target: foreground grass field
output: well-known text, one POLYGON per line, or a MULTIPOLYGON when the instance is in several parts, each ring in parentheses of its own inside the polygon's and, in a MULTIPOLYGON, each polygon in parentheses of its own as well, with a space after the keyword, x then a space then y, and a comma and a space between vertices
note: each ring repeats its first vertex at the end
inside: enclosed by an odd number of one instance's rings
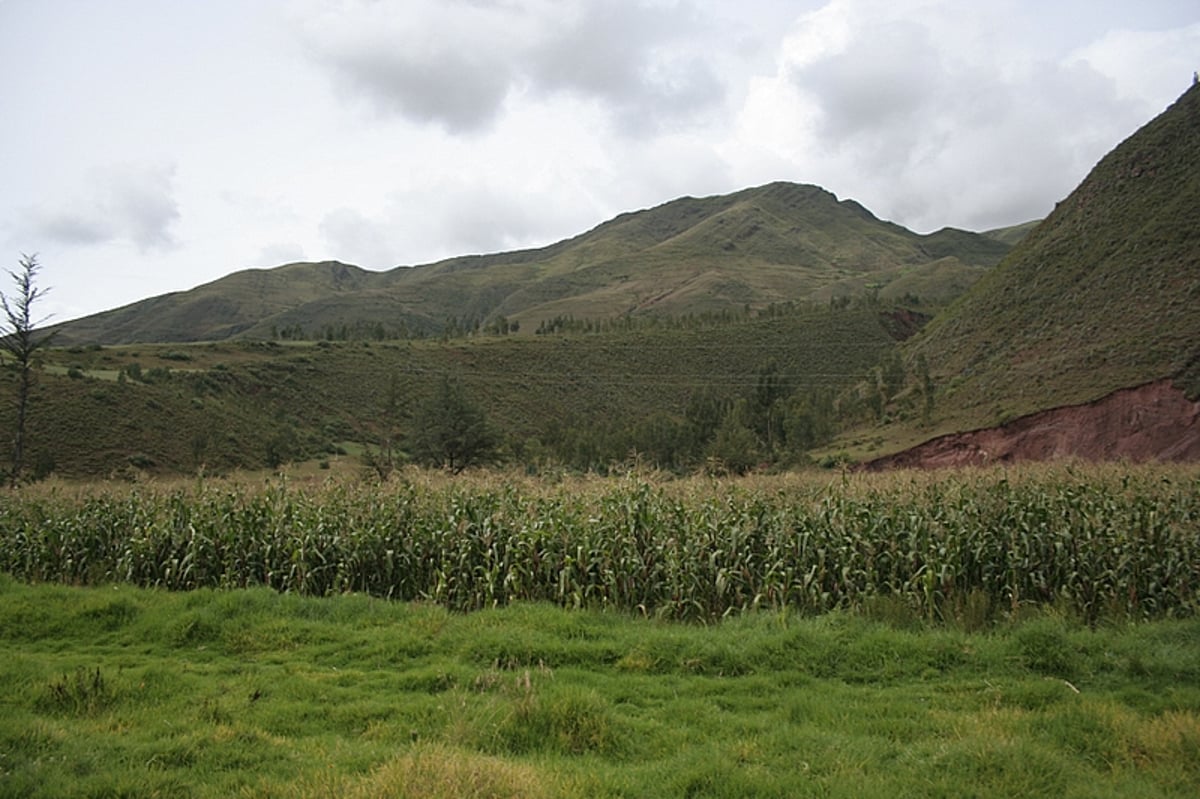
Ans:
POLYGON ((530 481, 504 474, 453 480, 415 472, 388 483, 218 480, 175 485, 43 485, 0 497, 0 796, 533 797, 1197 796, 1200 786, 1200 480, 1193 467, 1061 466, 934 475, 809 474, 735 481, 653 479, 530 481))
POLYGON ((391 602, 359 596, 308 599, 263 588, 176 593, 129 587, 31 586, 0 576, 0 795, 7 797, 491 797, 804 797, 940 796, 1193 797, 1200 791, 1200 621, 1180 620, 1086 628, 1046 611, 981 633, 918 625, 902 629, 862 615, 837 612, 813 618, 760 612, 701 627, 530 603, 460 615, 426 603, 391 602))

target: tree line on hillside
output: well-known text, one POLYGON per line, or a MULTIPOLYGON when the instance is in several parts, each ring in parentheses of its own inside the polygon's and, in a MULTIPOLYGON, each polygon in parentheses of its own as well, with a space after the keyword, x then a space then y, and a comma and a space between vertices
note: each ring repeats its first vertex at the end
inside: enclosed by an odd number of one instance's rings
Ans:
MULTIPOLYGON (((606 318, 577 318, 571 314, 559 314, 541 321, 534 330, 535 335, 594 334, 663 330, 703 330, 758 319, 771 319, 823 310, 843 310, 853 307, 877 307, 879 303, 877 291, 867 291, 855 296, 838 296, 825 303, 787 301, 759 307, 744 305, 715 310, 674 314, 623 314, 606 318)), ((298 323, 270 326, 270 340, 278 341, 390 341, 441 339, 445 341, 481 337, 501 337, 519 333, 522 329, 520 321, 499 314, 487 317, 479 315, 448 316, 439 324, 419 324, 401 319, 393 323, 357 321, 306 326, 298 323)))
POLYGON ((363 461, 382 478, 406 461, 456 472, 478 465, 504 461, 535 471, 555 467, 603 473, 634 463, 677 473, 700 471, 740 474, 758 468, 795 465, 807 462, 807 451, 829 441, 840 427, 839 414, 845 411, 835 391, 828 389, 793 389, 774 360, 761 369, 753 385, 740 396, 728 397, 704 388, 693 395, 680 414, 657 411, 633 422, 602 418, 548 421, 539 436, 519 437, 498 429, 458 380, 444 375, 434 393, 407 409, 392 377, 382 411, 361 431, 366 442, 363 461))
POLYGON ((923 356, 917 358, 913 370, 907 369, 898 351, 893 349, 859 382, 847 389, 797 387, 773 359, 761 367, 751 385, 738 395, 726 396, 704 387, 693 394, 679 414, 658 410, 634 421, 597 417, 547 421, 540 435, 518 438, 497 429, 459 381, 443 376, 439 389, 404 420, 393 380, 383 424, 376 449, 368 448, 367 461, 383 476, 405 457, 422 465, 457 471, 487 462, 510 461, 533 471, 553 466, 603 473, 634 463, 676 473, 698 472, 741 474, 758 469, 785 468, 810 464, 809 452, 830 442, 838 432, 860 423, 880 423, 899 417, 928 421, 933 407, 933 382, 923 356), (408 435, 395 432, 406 427, 408 435))
POLYGON ((681 414, 658 411, 631 423, 600 419, 550 423, 542 436, 519 443, 516 458, 529 463, 554 463, 576 469, 602 472, 632 460, 659 469, 680 473, 702 471, 740 474, 758 468, 806 463, 808 450, 828 442, 839 428, 837 395, 830 389, 786 389, 772 364, 764 369, 755 385, 738 397, 721 396, 705 388, 692 396, 681 414))

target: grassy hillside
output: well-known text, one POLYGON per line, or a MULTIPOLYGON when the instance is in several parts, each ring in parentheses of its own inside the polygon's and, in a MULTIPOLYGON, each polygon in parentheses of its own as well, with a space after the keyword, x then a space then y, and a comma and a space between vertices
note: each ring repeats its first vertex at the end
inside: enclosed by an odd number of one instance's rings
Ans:
POLYGON ((937 386, 937 414, 962 426, 985 425, 1044 408, 1087 401, 1124 387, 1179 374, 1200 357, 1200 87, 1193 86, 1178 101, 1107 155, 1072 194, 1018 244, 1001 265, 985 274, 968 293, 936 317, 906 348, 910 364, 920 355, 926 359, 937 386))
MULTIPOLYGON (((690 405, 704 399, 724 413, 736 398, 755 396, 762 373, 769 369, 775 398, 821 391, 828 397, 862 377, 895 345, 896 325, 880 308, 866 303, 836 308, 791 307, 772 314, 737 315, 722 321, 695 318, 649 321, 603 332, 375 342, 251 342, 58 348, 48 351, 32 402, 28 464, 70 476, 121 474, 137 470, 188 473, 203 465, 212 470, 260 466, 283 460, 326 457, 340 446, 375 442, 383 426, 410 430, 412 410, 426 401, 444 378, 456 380, 499 430, 510 451, 539 450, 569 431, 606 443, 579 456, 586 465, 599 465, 643 447, 631 430, 649 421, 679 433, 690 405)), ((3 399, 14 390, 10 374, 0 384, 0 429, 12 429, 11 404, 3 399)))
MULTIPOLYGON (((230 367, 214 360, 204 369, 185 349, 151 351, 127 350, 119 354, 104 350, 74 353, 64 350, 46 352, 47 368, 36 377, 29 408, 27 464, 33 477, 51 473, 71 477, 129 477, 141 473, 193 473, 203 466, 218 472, 239 468, 257 468, 302 452, 316 452, 322 444, 318 429, 292 426, 278 408, 261 403, 265 387, 248 364, 230 367), (138 380, 119 373, 122 368, 141 374, 138 380)), ((7 369, 0 373, 0 429, 11 432, 14 423, 11 397, 15 381, 7 369)), ((0 462, 7 468, 10 452, 0 450, 0 462)))
MULTIPOLYGON (((450 320, 467 327, 504 317, 528 334, 552 318, 605 319, 626 315, 683 315, 807 300, 826 287, 846 281, 885 284, 913 269, 946 262, 961 272, 992 266, 1009 250, 1009 244, 978 234, 946 229, 925 237, 878 219, 860 205, 813 186, 776 183, 723 196, 679 199, 651 209, 621 215, 580 236, 540 249, 450 259, 436 264, 373 273, 338 263, 304 264, 241 272, 192 290, 155 298, 59 326, 60 343, 75 344, 220 340, 236 336, 255 339, 343 337, 380 338, 441 333, 450 320)), ((961 281, 926 289, 941 302, 962 286, 961 281)))
POLYGON ((240 335, 261 319, 274 317, 292 308, 343 294, 362 294, 381 281, 381 275, 337 262, 291 264, 272 269, 245 270, 185 292, 178 292, 155 297, 58 326, 59 342, 65 345, 100 343, 219 340, 240 335))

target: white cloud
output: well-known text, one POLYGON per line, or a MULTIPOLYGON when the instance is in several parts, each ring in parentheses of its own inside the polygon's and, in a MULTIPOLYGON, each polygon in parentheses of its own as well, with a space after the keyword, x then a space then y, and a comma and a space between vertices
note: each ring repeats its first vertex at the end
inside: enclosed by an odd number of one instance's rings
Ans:
POLYGON ((331 257, 371 269, 427 263, 458 255, 489 253, 539 246, 551 243, 557 238, 575 233, 584 221, 574 215, 564 220, 563 212, 571 213, 556 193, 528 185, 519 189, 494 187, 482 176, 471 179, 444 177, 432 185, 423 182, 418 189, 393 191, 382 209, 368 213, 345 206, 325 215, 319 230, 331 257))
POLYGON ((1131 100, 1145 102, 1148 113, 1156 114, 1186 88, 1195 71, 1200 68, 1200 22, 1182 28, 1163 30, 1112 30, 1101 38, 1075 51, 1073 55, 1112 80, 1121 96, 1131 100))
POLYGON ((171 229, 181 216, 174 194, 174 166, 120 165, 91 170, 83 182, 79 195, 65 201, 26 210, 28 224, 37 238, 63 244, 90 245, 119 241, 130 242, 143 252, 168 249, 177 245, 171 229))
POLYGON ((270 244, 262 248, 253 263, 260 267, 272 267, 284 264, 301 262, 306 259, 304 247, 294 243, 284 243, 280 242, 270 244))
POLYGON ((327 213, 318 226, 320 231, 329 248, 329 258, 373 269, 389 268, 396 265, 398 260, 398 249, 392 240, 387 221, 371 218, 352 208, 339 208, 327 213))

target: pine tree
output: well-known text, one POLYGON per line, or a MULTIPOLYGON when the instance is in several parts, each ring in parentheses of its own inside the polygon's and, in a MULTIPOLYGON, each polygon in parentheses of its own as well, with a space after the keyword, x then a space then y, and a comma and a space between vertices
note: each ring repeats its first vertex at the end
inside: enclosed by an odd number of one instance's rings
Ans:
POLYGON ((498 446, 498 439, 483 411, 466 396, 459 382, 446 377, 430 400, 418 409, 413 420, 413 429, 409 438, 410 452, 416 461, 424 465, 447 469, 456 474, 467 468, 482 464, 495 457, 498 446))
POLYGON ((36 256, 21 255, 19 271, 8 270, 18 290, 12 298, 0 291, 0 306, 5 316, 0 322, 0 349, 13 356, 18 377, 15 403, 16 417, 9 484, 15 488, 22 476, 26 439, 26 423, 30 392, 33 382, 34 355, 49 342, 51 335, 36 336, 35 330, 45 319, 33 321, 33 304, 48 291, 35 285, 37 273, 40 269, 36 256))

